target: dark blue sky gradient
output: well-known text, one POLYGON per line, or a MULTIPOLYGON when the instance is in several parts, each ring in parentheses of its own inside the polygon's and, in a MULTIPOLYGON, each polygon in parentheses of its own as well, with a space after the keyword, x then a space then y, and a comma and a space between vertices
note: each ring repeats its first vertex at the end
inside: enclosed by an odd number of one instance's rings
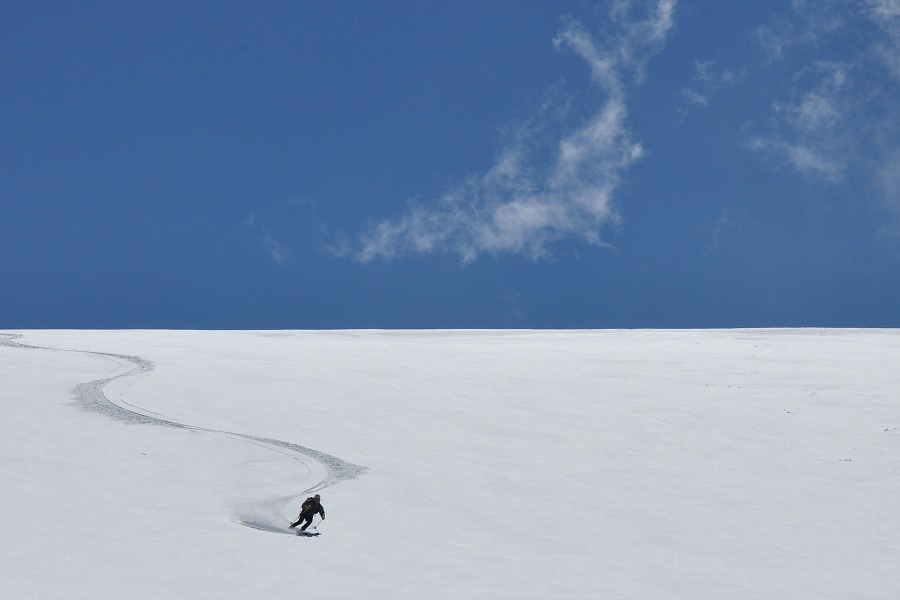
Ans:
MULTIPOLYGON (((384 2, 120 3, 9 2, 0 11, 0 73, 6 89, 0 97, 0 326, 8 328, 411 328, 900 327, 900 178, 892 190, 892 167, 900 167, 900 139, 893 121, 898 80, 875 56, 873 38, 899 57, 900 24, 890 16, 877 20, 870 1, 854 2, 855 10, 833 8, 841 28, 827 31, 789 2, 722 3, 710 0, 677 3, 674 25, 641 70, 623 71, 628 115, 624 124, 645 155, 622 171, 611 202, 622 219, 595 224, 606 247, 562 234, 538 260, 524 252, 484 250, 468 263, 452 252, 412 253, 362 262, 337 247, 356 247, 370 226, 400 218, 412 203, 435 208, 445 190, 490 169, 514 126, 541 115, 540 107, 553 103, 566 119, 547 122, 543 135, 552 140, 579 126, 604 99, 583 59, 552 41, 574 18, 603 46, 617 39, 607 3, 478 1, 450 3, 384 2), (798 161, 800 147, 842 166, 838 175, 798 161), (787 45, 779 58, 765 41, 777 33, 787 45), (844 73, 846 82, 827 87, 825 68, 844 73), (705 82, 698 74, 702 62, 712 74, 705 82), (857 101, 861 89, 872 90, 865 104, 857 101), (820 129, 803 128, 816 117, 820 129)), ((649 3, 633 2, 631 11, 637 19, 649 3)))

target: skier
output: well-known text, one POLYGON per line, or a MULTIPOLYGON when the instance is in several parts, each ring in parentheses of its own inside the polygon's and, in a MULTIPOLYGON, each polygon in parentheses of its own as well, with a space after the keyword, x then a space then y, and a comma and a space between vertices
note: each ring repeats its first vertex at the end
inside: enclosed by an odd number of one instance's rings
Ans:
POLYGON ((304 532, 312 522, 314 515, 318 513, 323 521, 325 517, 324 509, 320 502, 320 495, 318 493, 313 497, 308 497, 302 504, 300 513, 295 521, 291 523, 290 528, 294 528, 305 520, 307 522, 299 529, 304 532))

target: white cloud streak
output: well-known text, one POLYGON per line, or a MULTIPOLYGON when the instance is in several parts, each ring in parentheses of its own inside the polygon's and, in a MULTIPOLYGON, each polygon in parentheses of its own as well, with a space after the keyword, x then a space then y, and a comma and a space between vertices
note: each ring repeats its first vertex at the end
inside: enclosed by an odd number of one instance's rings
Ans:
POLYGON ((269 230, 257 224, 256 214, 252 214, 246 219, 245 224, 256 232, 258 240, 272 260, 279 265, 285 265, 291 260, 292 254, 291 250, 285 245, 277 240, 269 230))
POLYGON ((847 150, 853 141, 848 134, 848 123, 852 121, 855 101, 847 84, 847 72, 850 67, 847 63, 827 62, 818 62, 800 71, 795 77, 799 82, 788 94, 786 98, 772 102, 772 120, 770 133, 750 140, 751 149, 768 152, 797 171, 832 182, 840 181, 845 171, 847 150))
POLYGON ((590 67, 591 79, 603 98, 596 111, 556 140, 547 143, 545 122, 556 107, 547 104, 536 116, 513 128, 492 167, 448 189, 434 204, 412 204, 404 216, 374 224, 355 244, 346 245, 342 251, 359 261, 390 260, 405 254, 445 252, 457 254, 464 263, 475 260, 480 254, 517 253, 536 259, 550 255, 550 245, 564 239, 579 239, 594 245, 602 245, 601 227, 620 221, 612 200, 626 170, 645 154, 641 145, 633 139, 627 124, 627 75, 639 81, 648 58, 659 51, 674 23, 675 0, 657 0, 651 4, 617 0, 610 7, 611 33, 599 40, 576 21, 568 20, 553 42, 558 49, 574 52, 590 67), (535 158, 548 154, 539 150, 549 147, 549 160, 535 158))
POLYGON ((873 51, 887 67, 894 79, 900 81, 900 0, 869 0, 867 6, 869 17, 887 34, 887 39, 878 41, 874 46, 873 51))
POLYGON ((757 29, 755 33, 758 41, 765 50, 770 61, 781 61, 789 50, 798 46, 817 44, 822 38, 842 28, 846 24, 839 10, 847 4, 847 0, 793 0, 791 6, 795 15, 800 15, 799 19, 780 16, 774 18, 771 24, 757 29))
POLYGON ((800 173, 831 184, 843 183, 852 172, 881 192, 886 205, 900 218, 900 189, 891 175, 900 151, 900 140, 898 136, 900 84, 900 0, 856 0, 841 2, 829 0, 794 0, 792 18, 777 20, 774 25, 758 30, 758 37, 770 59, 780 61, 778 68, 789 70, 789 84, 780 98, 771 103, 770 119, 762 131, 750 137, 749 147, 800 173))
POLYGON ((888 28, 896 30, 900 25, 900 0, 868 0, 867 6, 873 17, 879 21, 888 28))
MULTIPOLYGON (((744 73, 736 73, 730 70, 715 70, 715 61, 695 61, 695 73, 692 87, 680 89, 680 94, 685 101, 688 107, 704 107, 709 106, 712 97, 724 88, 732 87, 743 78, 744 73)), ((679 111, 682 118, 688 114, 688 108, 683 108, 679 111)))
POLYGON ((283 244, 274 238, 274 237, 269 231, 264 231, 259 239, 274 262, 280 265, 286 264, 291 259, 291 251, 283 244))

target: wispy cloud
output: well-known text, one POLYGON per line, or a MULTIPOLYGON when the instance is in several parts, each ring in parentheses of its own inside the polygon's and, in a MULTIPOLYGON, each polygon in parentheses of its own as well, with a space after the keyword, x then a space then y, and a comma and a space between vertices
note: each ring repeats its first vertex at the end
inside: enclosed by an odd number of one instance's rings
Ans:
POLYGON ((548 139, 547 121, 555 111, 551 100, 534 116, 510 128, 493 164, 485 172, 473 175, 447 190, 434 203, 413 203, 403 216, 374 224, 356 242, 345 243, 341 252, 363 262, 379 259, 390 260, 405 254, 444 252, 457 254, 465 263, 483 254, 516 253, 536 258, 547 256, 553 243, 565 239, 579 239, 593 245, 602 245, 601 228, 621 220, 612 201, 626 170, 645 154, 640 142, 634 140, 627 123, 629 86, 642 79, 647 59, 660 50, 674 24, 675 0, 657 0, 652 3, 617 0, 610 5, 608 35, 594 36, 579 22, 568 19, 554 41, 556 48, 578 55, 590 69, 592 82, 602 98, 596 109, 559 137, 548 139))
POLYGON ((685 117, 691 107, 704 107, 708 106, 713 96, 724 88, 732 87, 744 77, 745 73, 728 70, 718 70, 715 66, 715 60, 695 61, 695 72, 691 86, 679 91, 687 106, 680 109, 680 116, 685 117))
POLYGON ((291 250, 285 245, 277 240, 271 232, 265 227, 258 225, 255 214, 251 214, 245 221, 246 225, 254 230, 257 239, 273 261, 280 265, 284 265, 290 261, 292 254, 291 250))
POLYGON ((794 47, 819 44, 823 37, 842 28, 846 24, 841 9, 849 3, 845 0, 793 0, 791 3, 792 15, 776 15, 770 23, 755 30, 757 40, 764 49, 770 61, 780 61, 785 57, 785 53, 794 47))
POLYGON ((772 103, 769 129, 766 134, 753 137, 750 141, 750 147, 755 150, 768 152, 797 171, 833 182, 840 181, 846 168, 848 149, 853 142, 848 124, 853 121, 856 108, 852 89, 848 84, 847 72, 851 68, 848 63, 830 62, 817 62, 800 70, 794 77, 795 84, 785 97, 772 103))
POLYGON ((886 205, 895 207, 895 214, 900 217, 900 192, 887 176, 900 153, 900 140, 898 136, 900 84, 900 0, 856 0, 840 2, 829 0, 795 0, 792 4, 793 12, 758 30, 757 35, 769 59, 779 61, 777 68, 787 71, 787 83, 779 98, 770 104, 769 121, 749 137, 749 147, 802 174, 833 184, 846 182, 852 172, 883 192, 886 205))
POLYGON ((886 35, 886 39, 878 40, 873 46, 873 51, 887 67, 894 79, 900 80, 900 0, 870 0, 865 4, 869 16, 880 28, 886 35))
POLYGON ((274 238, 272 234, 267 231, 263 231, 259 239, 273 260, 280 265, 282 265, 288 262, 291 256, 291 251, 283 244, 274 238))
POLYGON ((742 229, 746 214, 730 208, 725 208, 722 212, 717 220, 715 221, 709 250, 711 252, 719 248, 723 240, 728 234, 742 229))

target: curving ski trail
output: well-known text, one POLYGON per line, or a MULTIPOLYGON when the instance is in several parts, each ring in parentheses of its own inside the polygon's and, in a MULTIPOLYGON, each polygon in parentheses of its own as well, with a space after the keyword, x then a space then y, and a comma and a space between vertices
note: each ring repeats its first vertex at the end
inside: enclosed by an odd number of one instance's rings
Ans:
POLYGON ((23 349, 84 354, 110 359, 118 363, 118 368, 111 376, 79 384, 73 390, 75 402, 82 410, 103 414, 126 423, 162 426, 192 431, 217 434, 244 441, 281 454, 304 465, 310 476, 317 472, 315 484, 292 494, 259 502, 241 504, 235 508, 234 522, 263 531, 295 535, 295 531, 287 527, 284 514, 287 506, 303 495, 324 489, 341 481, 358 477, 367 471, 366 467, 353 464, 332 455, 304 446, 280 440, 196 426, 167 419, 158 414, 127 403, 120 399, 117 404, 104 393, 104 388, 112 382, 123 378, 141 376, 152 372, 155 366, 152 362, 137 356, 81 350, 62 349, 25 344, 17 341, 24 336, 20 334, 1 333, 0 346, 4 346, 23 349))

